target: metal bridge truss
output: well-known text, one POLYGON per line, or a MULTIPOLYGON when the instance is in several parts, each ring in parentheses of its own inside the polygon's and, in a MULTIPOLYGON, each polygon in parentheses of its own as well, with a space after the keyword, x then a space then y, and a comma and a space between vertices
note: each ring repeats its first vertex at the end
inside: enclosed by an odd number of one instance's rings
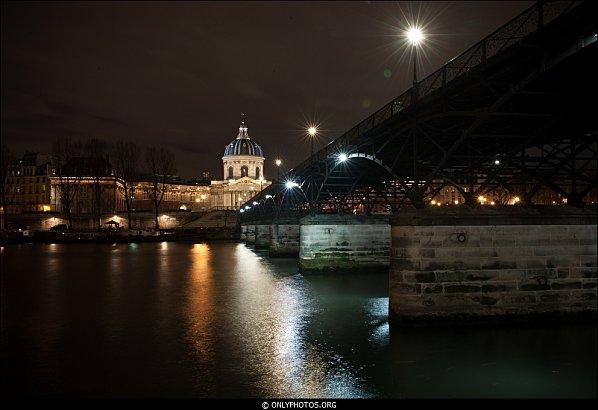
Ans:
POLYGON ((312 212, 367 213, 393 213, 405 205, 421 208, 429 205, 444 187, 453 187, 470 207, 479 205, 478 199, 489 196, 499 203, 506 203, 515 198, 522 204, 545 203, 554 197, 573 206, 581 206, 596 200, 598 147, 596 58, 597 42, 596 8, 592 2, 556 1, 537 3, 344 134, 306 160, 243 206, 243 218, 268 218, 312 212), (286 186, 287 181, 295 182, 299 186, 286 186), (548 198, 546 190, 555 195, 548 198))

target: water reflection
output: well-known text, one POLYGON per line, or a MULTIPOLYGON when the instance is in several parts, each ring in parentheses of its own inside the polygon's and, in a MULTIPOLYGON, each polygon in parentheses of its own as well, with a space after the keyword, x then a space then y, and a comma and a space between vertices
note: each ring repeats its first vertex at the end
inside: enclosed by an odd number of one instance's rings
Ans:
POLYGON ((214 278, 213 273, 209 268, 211 261, 211 250, 209 244, 193 244, 189 250, 189 255, 191 259, 191 264, 188 276, 188 284, 186 294, 186 305, 185 312, 186 316, 187 340, 191 344, 193 361, 201 375, 202 381, 208 391, 214 391, 214 369, 202 364, 215 362, 216 346, 214 323, 215 306, 214 301, 214 278))
POLYGON ((184 397, 596 397, 596 327, 587 325, 531 326, 491 329, 449 328, 398 330, 388 325, 388 281, 386 275, 304 276, 298 274, 295 259, 272 259, 241 244, 224 242, 207 244, 147 243, 135 245, 38 245, 6 247, 2 253, 2 334, 3 390, 15 395, 57 396, 184 397))

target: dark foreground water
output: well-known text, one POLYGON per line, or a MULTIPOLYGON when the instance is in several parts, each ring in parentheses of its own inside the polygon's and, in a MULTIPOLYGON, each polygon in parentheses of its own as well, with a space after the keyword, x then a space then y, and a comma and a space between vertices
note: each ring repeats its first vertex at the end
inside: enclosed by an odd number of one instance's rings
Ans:
POLYGON ((596 397, 596 327, 592 325, 544 325, 477 329, 465 328, 397 330, 387 322, 387 276, 300 276, 294 260, 273 260, 238 243, 185 244, 174 243, 106 245, 25 245, 4 247, 1 253, 2 365, 1 370, 2 396, 234 397, 596 397))

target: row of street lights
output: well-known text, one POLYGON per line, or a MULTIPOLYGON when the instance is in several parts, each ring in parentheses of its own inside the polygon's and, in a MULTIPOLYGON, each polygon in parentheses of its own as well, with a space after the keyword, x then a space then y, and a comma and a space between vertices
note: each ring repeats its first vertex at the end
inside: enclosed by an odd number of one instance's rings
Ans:
MULTIPOLYGON (((413 47, 413 82, 414 88, 417 84, 417 47, 425 38, 423 31, 419 28, 415 26, 412 26, 404 32, 404 36, 413 47)), ((313 157, 314 153, 314 142, 318 132, 317 126, 313 125, 309 125, 306 130, 307 135, 310 140, 310 157, 313 157)), ((301 190, 301 185, 295 181, 288 180, 284 183, 286 190, 291 190, 298 187, 301 190)), ((337 157, 338 162, 341 163, 347 161, 349 157, 346 153, 340 153, 337 157)), ((275 161, 277 169, 277 180, 280 180, 280 168, 282 164, 282 160, 278 158, 275 161)), ((252 208, 249 206, 245 206, 245 208, 239 211, 242 213, 252 208)), ((253 205, 256 206, 260 204, 255 201, 254 200, 253 205)), ((266 199, 273 198, 269 195, 266 195, 266 199)))

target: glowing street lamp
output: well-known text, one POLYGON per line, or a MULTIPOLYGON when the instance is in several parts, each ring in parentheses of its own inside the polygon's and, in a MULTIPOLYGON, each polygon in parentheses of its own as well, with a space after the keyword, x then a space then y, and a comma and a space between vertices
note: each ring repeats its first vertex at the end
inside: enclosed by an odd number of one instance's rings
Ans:
POLYGON ((252 204, 255 206, 259 205, 257 204, 259 203, 255 201, 254 200, 252 204))
POLYGON ((409 41, 412 45, 416 45, 422 41, 424 37, 422 30, 416 27, 412 27, 407 31, 406 35, 409 41))
POLYGON ((342 153, 338 155, 338 158, 339 162, 345 162, 348 158, 347 154, 343 153, 342 153))
POLYGON ((290 180, 289 180, 285 182, 285 187, 288 189, 292 189, 296 187, 299 187, 299 184, 297 182, 290 180))

